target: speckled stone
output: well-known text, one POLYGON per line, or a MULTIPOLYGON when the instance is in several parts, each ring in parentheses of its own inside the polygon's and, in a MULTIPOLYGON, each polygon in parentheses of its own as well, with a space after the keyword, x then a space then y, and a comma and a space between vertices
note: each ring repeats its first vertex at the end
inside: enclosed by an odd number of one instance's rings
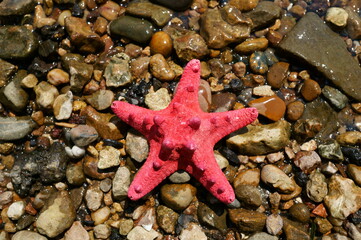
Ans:
POLYGON ((172 209, 177 210, 184 210, 191 202, 196 193, 197 189, 191 185, 189 184, 165 184, 167 185, 163 185, 160 191, 161 197, 165 204, 172 209))
POLYGON ((249 59, 250 69, 251 67, 252 72, 256 73, 257 74, 265 74, 268 70, 267 60, 263 52, 257 51, 253 53, 252 53, 249 59))
POLYGON ((268 41, 266 38, 262 37, 260 38, 250 38, 246 40, 240 44, 235 47, 235 51, 241 54, 246 54, 244 55, 250 54, 256 51, 261 51, 265 50, 268 46, 268 41))

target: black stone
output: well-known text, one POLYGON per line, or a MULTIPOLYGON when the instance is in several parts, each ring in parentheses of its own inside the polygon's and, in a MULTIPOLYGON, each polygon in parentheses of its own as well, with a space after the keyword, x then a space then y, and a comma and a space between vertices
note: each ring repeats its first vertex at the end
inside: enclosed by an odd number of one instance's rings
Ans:
POLYGON ((233 91, 237 93, 243 90, 244 88, 242 81, 239 79, 232 79, 229 84, 229 85, 232 90, 233 91))
POLYGON ((228 148, 226 147, 221 147, 219 150, 220 153, 227 159, 234 164, 238 165, 240 164, 240 160, 238 158, 237 154, 228 148))
POLYGON ((296 173, 295 171, 295 180, 298 185, 302 187, 305 187, 307 183, 308 179, 307 173, 306 175, 305 173, 301 171, 297 171, 296 173))
POLYGON ((341 147, 341 150, 344 155, 349 161, 350 162, 359 166, 361 166, 361 150, 359 148, 355 147, 341 147))
POLYGON ((39 58, 37 57, 36 57, 29 66, 28 69, 29 73, 33 73, 37 78, 40 78, 45 77, 48 72, 53 69, 57 66, 57 63, 55 62, 51 63, 47 63, 39 58))
POLYGON ((80 5, 76 3, 73 5, 72 12, 72 16, 82 18, 84 14, 84 10, 79 6, 80 5))
POLYGON ((193 0, 153 0, 151 1, 157 4, 162 5, 173 10, 178 11, 183 11, 190 7, 191 3, 192 5, 193 0))
POLYGON ((119 149, 123 147, 123 143, 119 142, 115 140, 109 139, 103 139, 104 146, 113 146, 111 147, 117 148, 119 149))
POLYGON ((40 29, 40 33, 44 40, 49 39, 56 41, 59 41, 64 38, 65 34, 65 31, 63 27, 62 26, 58 24, 53 24, 55 25, 47 25, 43 27, 40 29))
POLYGON ((55 60, 57 57, 58 56, 57 51, 58 47, 58 43, 51 40, 45 40, 47 41, 43 41, 39 46, 38 52, 41 57, 46 58, 50 60, 55 60))

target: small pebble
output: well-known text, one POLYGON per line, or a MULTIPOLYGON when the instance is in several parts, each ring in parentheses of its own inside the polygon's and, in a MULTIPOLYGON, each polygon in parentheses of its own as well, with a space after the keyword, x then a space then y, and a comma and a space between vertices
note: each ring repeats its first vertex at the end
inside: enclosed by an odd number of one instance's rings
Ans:
POLYGON ((166 32, 160 31, 158 32, 157 32, 153 35, 149 44, 152 55, 159 54, 161 54, 165 57, 167 57, 171 54, 173 46, 171 37, 166 32))

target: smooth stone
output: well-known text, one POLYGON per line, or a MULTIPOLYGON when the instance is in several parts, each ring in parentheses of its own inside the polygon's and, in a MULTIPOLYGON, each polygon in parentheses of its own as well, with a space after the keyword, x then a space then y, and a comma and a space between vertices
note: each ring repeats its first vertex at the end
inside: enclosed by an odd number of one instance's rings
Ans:
MULTIPOLYGON (((47 240, 47 238, 43 236, 38 233, 32 231, 24 230, 22 231, 16 232, 11 239, 12 240, 25 240, 23 239, 30 240, 47 240)), ((8 239, 3 239, 6 240, 8 239)))
POLYGON ((265 183, 270 185, 282 193, 290 193, 294 191, 296 187, 293 181, 280 169, 277 166, 270 164, 263 166, 261 173, 261 180, 265 183))
POLYGON ((329 212, 332 217, 336 218, 343 219, 347 218, 350 214, 357 212, 361 207, 361 188, 357 187, 351 179, 345 178, 338 175, 334 175, 329 179, 328 186, 329 191, 328 194, 324 199, 324 203, 329 212))
POLYGON ((132 130, 131 130, 127 133, 125 147, 126 147, 126 151, 130 156, 133 159, 138 162, 142 162, 147 158, 149 151, 149 146, 147 140, 144 136, 137 132, 132 130))
POLYGON ((271 124, 253 127, 248 127, 249 132, 231 137, 232 138, 227 139, 227 145, 229 148, 237 150, 241 154, 246 154, 256 156, 278 151, 284 148, 288 143, 290 138, 290 134, 291 126, 287 121, 281 120, 271 124))
POLYGON ((70 148, 71 147, 66 146, 65 149, 65 151, 70 158, 77 159, 83 157, 85 154, 85 149, 77 146, 75 144, 74 146, 70 148))
POLYGON ((132 77, 132 78, 137 80, 140 79, 144 79, 148 77, 149 77, 149 71, 148 73, 150 57, 143 57, 143 56, 133 60, 130 64, 130 73, 132 77))
POLYGON ((153 76, 154 77, 162 81, 171 81, 175 78, 175 74, 166 60, 162 54, 154 54, 150 59, 149 64, 150 72, 153 76))
POLYGON ((76 46, 80 52, 87 53, 95 53, 104 50, 104 43, 101 39, 99 35, 92 31, 91 27, 87 23, 84 19, 79 18, 71 16, 65 18, 65 28, 68 33, 70 37, 70 40, 74 46, 76 46))
POLYGON ((36 123, 29 117, 7 117, 5 118, 1 117, 0 120, 0 140, 5 141, 17 140, 22 138, 26 136, 28 134, 36 127, 36 123))
POLYGON ((52 195, 52 197, 47 201, 45 205, 42 209, 38 218, 36 222, 37 230, 42 234, 44 234, 51 238, 58 236, 61 233, 72 225, 76 215, 75 209, 67 192, 68 191, 61 191, 52 195))
POLYGON ((36 95, 36 103, 42 108, 47 109, 51 109, 53 108, 53 104, 55 100, 59 95, 57 88, 45 81, 43 81, 34 87, 34 91, 36 95))
POLYGON ((109 235, 110 237, 111 231, 110 226, 109 226, 105 224, 100 224, 94 227, 94 234, 97 239, 108 239, 109 235))
POLYGON ((21 217, 25 212, 25 203, 22 201, 18 201, 13 203, 9 206, 9 207, 7 211, 7 216, 12 220, 19 220, 21 217))
POLYGON ((326 85, 322 90, 322 93, 325 98, 328 99, 329 102, 338 109, 340 110, 344 108, 347 104, 348 102, 348 98, 343 93, 336 89, 326 85))
POLYGON ((268 46, 268 41, 266 38, 262 37, 260 38, 251 38, 246 40, 240 44, 235 47, 235 50, 237 53, 247 55, 252 53, 256 51, 264 51, 268 46))
POLYGON ((205 112, 209 112, 212 102, 212 96, 210 86, 208 82, 204 80, 201 80, 198 90, 198 99, 201 109, 205 112))
POLYGON ((311 79, 306 79, 301 89, 301 93, 304 98, 308 101, 312 101, 316 99, 321 93, 322 90, 321 89, 318 83, 318 82, 315 81, 311 79))
POLYGON ((145 43, 149 41, 153 34, 154 29, 152 24, 149 21, 129 16, 120 16, 120 17, 110 23, 109 28, 110 33, 112 34, 119 35, 140 43, 145 43))
POLYGON ((249 11, 255 8, 258 4, 259 0, 229 0, 228 3, 233 6, 235 7, 242 12, 247 11, 249 11))
POLYGON ((268 70, 267 60, 264 53, 259 51, 255 51, 257 52, 252 53, 249 59, 249 65, 252 71, 253 72, 257 74, 265 74, 268 70))
POLYGON ((304 16, 279 44, 278 48, 289 55, 293 56, 302 61, 307 63, 316 69, 347 95, 361 102, 361 88, 355 88, 359 81, 359 77, 361 74, 361 69, 356 61, 352 57, 346 47, 344 40, 337 34, 332 31, 315 13, 309 12, 304 16), (318 29, 318 31, 314 31, 314 29, 318 29), (337 62, 333 60, 337 58, 337 62), (317 48, 317 51, 312 50, 317 48))
POLYGON ((345 27, 347 23, 348 15, 348 14, 343 8, 337 7, 331 7, 327 9, 327 10, 325 18, 326 21, 329 22, 338 27, 345 27))
POLYGON ((126 85, 130 83, 131 83, 131 79, 132 75, 131 76, 129 61, 130 63, 130 58, 127 54, 123 53, 118 53, 110 58, 110 60, 104 71, 104 76, 106 79, 106 86, 111 87, 118 87, 126 85))
POLYGON ((259 185, 260 179, 260 170, 257 168, 253 168, 255 169, 249 169, 239 172, 236 176, 233 182, 233 185, 235 189, 239 187, 241 185, 249 185, 257 187, 259 185))
POLYGON ((287 106, 286 114, 287 118, 288 119, 292 121, 296 121, 301 118, 301 117, 303 113, 305 108, 304 104, 300 101, 296 101, 289 103, 287 106))
POLYGON ((224 169, 229 166, 229 162, 226 157, 225 157, 217 151, 214 151, 214 156, 217 163, 220 169, 224 169))
POLYGON ((185 171, 180 170, 175 172, 169 176, 169 180, 173 183, 185 183, 189 181, 190 181, 191 178, 189 174, 185 171))
POLYGON ((0 15, 1 17, 5 17, 15 15, 24 15, 30 13, 34 10, 34 8, 36 5, 36 1, 32 0, 5 0, 0 3, 0 15))
POLYGON ((348 17, 347 24, 346 28, 349 35, 352 39, 361 39, 361 17, 357 14, 358 13, 351 8, 352 7, 347 6, 346 8, 345 6, 345 10, 348 14, 348 17))
POLYGON ((92 127, 87 125, 79 125, 70 130, 70 137, 73 142, 78 146, 80 147, 84 147, 95 141, 98 137, 98 134, 95 128, 92 127))
POLYGON ((331 231, 333 227, 333 225, 325 218, 316 217, 314 223, 315 221, 315 223, 317 227, 317 229, 320 233, 325 234, 331 231))
POLYGON ((211 205, 209 206, 201 202, 200 201, 198 208, 197 213, 200 223, 217 229, 221 231, 223 231, 227 230, 226 220, 227 214, 227 212, 223 209, 219 209, 211 205))
POLYGON ((318 152, 321 157, 325 159, 338 161, 339 162, 344 160, 344 157, 339 144, 337 141, 332 140, 332 141, 320 144, 318 147, 318 152))
POLYGON ((286 111, 286 106, 284 101, 275 95, 271 96, 269 96, 263 97, 253 100, 248 103, 249 107, 253 107, 257 109, 259 114, 260 114, 266 117, 271 120, 276 121, 280 120, 284 115, 286 111))
POLYGON ((55 98, 53 105, 53 109, 54 115, 57 120, 62 120, 69 119, 71 115, 73 106, 73 95, 71 91, 68 91, 67 93, 59 95, 59 96, 55 98))
POLYGON ((294 160, 294 164, 298 167, 304 172, 309 172, 316 168, 319 165, 321 165, 321 159, 319 155, 314 151, 298 151, 294 160))
POLYGON ((22 71, 18 71, 13 80, 5 86, 0 89, 0 103, 4 105, 6 107, 15 112, 21 112, 24 110, 28 103, 29 96, 27 92, 23 89, 21 87, 21 83, 14 79, 18 77, 16 76, 23 77, 26 73, 22 71))
POLYGON ((100 111, 109 108, 114 100, 114 95, 113 91, 109 90, 104 90, 102 89, 95 92, 91 95, 90 96, 86 96, 85 99, 91 106, 100 111))
POLYGON ((38 41, 38 37, 35 32, 29 29, 25 26, 0 26, 0 58, 7 59, 25 59, 31 56, 35 53, 39 46, 38 41))
POLYGON ((269 234, 262 232, 258 233, 256 233, 251 235, 248 239, 249 240, 278 240, 278 237, 277 236, 273 236, 269 234))
POLYGON ((92 76, 93 72, 93 65, 81 62, 79 62, 75 60, 70 60, 68 63, 70 75, 70 90, 75 93, 80 93, 85 85, 85 84, 89 82, 92 76))
POLYGON ((157 218, 157 222, 159 225, 166 233, 173 234, 175 233, 175 229, 179 215, 179 214, 174 211, 166 206, 161 205, 157 207, 156 214, 157 218))
POLYGON ((240 208, 238 209, 230 209, 228 210, 230 219, 237 227, 240 231, 245 232, 257 232, 262 231, 266 223, 267 216, 263 213, 262 213, 255 211, 240 208))
POLYGON ((153 229, 150 229, 150 231, 145 230, 144 228, 140 226, 135 226, 127 235, 127 239, 130 240, 139 240, 143 239, 150 240, 156 239, 159 235, 159 233, 153 229))
POLYGON ((343 146, 350 146, 357 145, 361 144, 361 132, 359 131, 347 131, 337 136, 336 139, 339 144, 343 146))
POLYGON ((86 191, 84 198, 86 205, 91 211, 95 211, 99 209, 102 203, 104 194, 103 193, 100 189, 99 184, 99 182, 95 181, 94 183, 90 185, 86 191))
POLYGON ((18 67, 4 60, 0 59, 0 87, 2 87, 7 84, 11 76, 16 72, 17 68, 18 67))
POLYGON ((322 202, 325 197, 328 193, 326 178, 323 174, 318 171, 313 171, 310 175, 306 185, 307 195, 312 201, 318 202, 322 202))
POLYGON ((309 222, 310 218, 310 211, 308 207, 305 204, 301 203, 296 203, 298 204, 294 204, 289 210, 290 215, 296 220, 300 222, 305 223, 309 222))
POLYGON ((76 240, 80 239, 85 240, 90 240, 89 235, 88 233, 82 225, 80 221, 75 221, 72 225, 70 229, 66 232, 64 236, 64 240, 76 240))
POLYGON ((289 69, 289 65, 291 64, 284 62, 277 62, 270 67, 267 73, 267 83, 274 88, 278 89, 282 87, 284 82, 287 80, 289 69))
POLYGON ((163 0, 151 0, 154 2, 160 5, 162 5, 173 10, 178 11, 183 11, 187 9, 192 4, 193 0, 179 0, 175 1, 163 0))
POLYGON ((245 15, 245 16, 250 18, 251 19, 253 24, 252 26, 252 30, 257 30, 271 26, 275 21, 276 19, 280 18, 282 9, 278 6, 275 3, 266 1, 263 1, 258 4, 256 8, 249 12, 243 14, 245 15))
POLYGON ((94 224, 95 226, 106 222, 109 218, 110 214, 111 216, 111 211, 109 207, 105 206, 105 207, 100 208, 95 211, 91 213, 91 217, 94 222, 94 224))
POLYGON ((145 97, 145 103, 148 107, 150 109, 156 111, 165 109, 169 104, 171 101, 171 97, 166 88, 161 88, 156 91, 157 92, 152 92, 148 93, 145 97))
POLYGON ((284 225, 283 226, 283 230, 286 236, 286 239, 309 240, 310 238, 309 233, 309 229, 303 224, 289 220, 290 219, 283 218, 284 225))
POLYGON ((77 163, 70 163, 67 165, 66 172, 66 178, 68 182, 72 185, 79 186, 83 184, 86 180, 86 178, 83 171, 83 165, 81 161, 77 163))
POLYGON ((200 35, 193 31, 188 30, 178 27, 169 27, 166 31, 171 37, 173 41, 173 46, 178 57, 180 59, 187 62, 193 59, 201 59, 205 57, 209 52, 207 45, 204 39, 200 35))
POLYGON ((256 208, 262 205, 262 199, 260 191, 256 186, 248 185, 237 185, 239 186, 235 187, 235 193, 238 200, 243 204, 248 207, 252 208, 256 208))
POLYGON ((161 198, 165 204, 169 207, 174 210, 179 211, 183 210, 188 207, 191 202, 196 194, 197 190, 196 188, 189 184, 167 184, 162 186, 160 191, 161 197, 161 198))
POLYGON ((237 96, 233 93, 225 92, 226 93, 221 93, 213 94, 212 96, 211 103, 212 101, 211 108, 212 112, 224 112, 228 111, 232 109, 236 101, 237 96))
POLYGON ((126 198, 130 184, 131 179, 131 173, 129 169, 127 167, 123 166, 121 167, 119 167, 113 179, 113 185, 112 189, 113 195, 115 199, 122 200, 126 198))
POLYGON ((163 31, 159 31, 154 34, 153 35, 149 44, 151 53, 154 55, 155 54, 161 54, 165 57, 167 57, 171 54, 173 47, 172 40, 168 33, 167 33, 163 31))
POLYGON ((354 164, 348 164, 347 167, 347 172, 351 179, 359 186, 361 185, 361 167, 354 164))
POLYGON ((135 15, 144 18, 149 18, 159 27, 163 27, 171 19, 173 12, 170 10, 164 7, 148 2, 131 2, 126 8, 126 12, 130 14, 131 15, 135 15))
MULTIPOLYGON (((105 19, 109 21, 115 20, 118 16, 119 15, 124 14, 125 9, 124 8, 124 7, 119 5, 117 2, 111 1, 105 1, 105 3, 98 8, 100 16, 101 15, 105 19)), ((106 29, 106 25, 109 23, 106 21, 104 21, 105 26, 104 26, 106 29)), ((97 18, 97 20, 99 19, 101 18, 97 18)))
POLYGON ((187 228, 183 228, 183 229, 180 234, 179 237, 180 240, 196 239, 199 240, 206 240, 208 239, 202 228, 198 224, 192 223, 188 225, 187 228))
POLYGON ((201 18, 200 35, 204 38, 207 43, 209 47, 218 49, 226 46, 231 43, 239 42, 249 37, 251 28, 251 22, 248 18, 244 17, 238 9, 227 4, 225 7, 218 9, 219 8, 209 9, 203 14, 201 18), (217 28, 213 27, 217 25, 217 28))

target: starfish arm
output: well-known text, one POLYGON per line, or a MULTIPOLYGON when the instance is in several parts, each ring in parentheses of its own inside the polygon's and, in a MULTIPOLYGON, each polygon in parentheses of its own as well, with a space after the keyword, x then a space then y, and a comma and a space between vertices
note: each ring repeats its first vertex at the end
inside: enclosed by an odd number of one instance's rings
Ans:
POLYGON ((128 197, 132 200, 138 200, 144 196, 152 190, 158 185, 167 177, 176 171, 178 167, 177 161, 163 161, 158 158, 159 149, 155 149, 151 147, 151 151, 146 161, 136 175, 128 190, 128 197))
POLYGON ((181 78, 176 88, 176 92, 173 98, 171 105, 177 104, 187 106, 187 108, 192 108, 196 110, 201 110, 198 101, 198 91, 200 80, 200 61, 193 58, 186 66, 183 73, 181 78))
POLYGON ((151 110, 147 109, 121 101, 114 101, 111 107, 113 111, 120 119, 134 128, 141 133, 146 136, 150 133, 150 128, 153 124, 153 119, 155 115, 155 112, 151 110))
POLYGON ((233 202, 235 198, 234 190, 219 167, 214 156, 213 149, 204 151, 198 151, 194 154, 193 158, 193 162, 194 166, 188 168, 193 168, 190 171, 193 177, 194 177, 214 196, 223 203, 228 204, 233 202), (207 155, 205 152, 207 151, 207 155))
POLYGON ((214 144, 227 135, 251 123, 256 120, 258 116, 258 111, 254 108, 245 108, 238 110, 230 111, 226 112, 212 113, 209 114, 210 118, 209 120, 211 125, 209 135, 211 135, 214 144))

